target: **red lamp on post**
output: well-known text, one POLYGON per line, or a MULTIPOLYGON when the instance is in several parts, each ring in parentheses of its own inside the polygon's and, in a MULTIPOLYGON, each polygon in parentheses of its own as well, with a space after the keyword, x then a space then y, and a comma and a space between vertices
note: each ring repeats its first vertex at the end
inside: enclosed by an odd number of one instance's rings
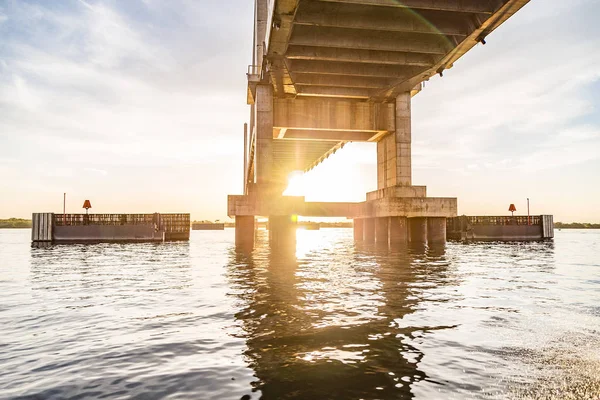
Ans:
POLYGON ((92 208, 90 200, 85 200, 82 208, 86 209, 86 215, 88 214, 88 210, 91 208, 92 208))
POLYGON ((517 210, 514 204, 510 204, 508 212, 509 210, 512 214, 512 216, 514 216, 514 212, 517 211, 517 210))

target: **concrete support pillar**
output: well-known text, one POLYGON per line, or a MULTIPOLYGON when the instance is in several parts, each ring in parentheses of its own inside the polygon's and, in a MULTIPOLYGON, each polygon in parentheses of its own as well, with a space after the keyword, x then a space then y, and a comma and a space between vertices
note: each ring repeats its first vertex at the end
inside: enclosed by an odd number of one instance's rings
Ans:
POLYGON ((258 85, 256 89, 255 117, 256 125, 256 173, 257 183, 262 184, 272 184, 272 161, 273 153, 272 149, 273 145, 273 89, 271 85, 258 85))
POLYGON ((408 242, 408 225, 406 217, 389 217, 389 231, 388 235, 390 244, 404 244, 408 242))
POLYGON ((446 243, 446 218, 442 217, 437 218, 431 217, 427 219, 427 231, 428 243, 446 243))
POLYGON ((423 217, 416 218, 408 218, 409 236, 409 241, 415 243, 427 243, 427 218, 423 217))
POLYGON ((368 243, 373 243, 375 240, 375 218, 366 218, 362 220, 364 221, 363 225, 363 240, 368 243))
POLYGON ((255 8, 255 30, 254 32, 255 36, 254 40, 255 48, 255 52, 253 55, 253 64, 257 65, 258 67, 262 66, 266 33, 267 28, 268 14, 268 0, 257 0, 255 3, 256 10, 255 8))
POLYGON ((363 241, 364 235, 364 231, 363 233, 364 227, 364 219, 354 219, 353 223, 354 233, 354 240, 357 241, 363 241))
POLYGON ((388 244, 388 224, 389 218, 386 217, 382 218, 374 218, 375 222, 375 243, 381 243, 388 244))
POLYGON ((255 231, 255 216, 235 216, 235 244, 239 247, 252 249, 254 247, 255 231))
POLYGON ((295 248, 296 242, 296 237, 297 223, 293 220, 291 216, 269 216, 269 242, 272 247, 285 248, 295 248))
POLYGON ((393 132, 385 136, 377 143, 378 173, 378 189, 382 189, 394 186, 412 186, 411 169, 411 96, 409 91, 398 95, 396 99, 395 108, 395 128, 393 132))

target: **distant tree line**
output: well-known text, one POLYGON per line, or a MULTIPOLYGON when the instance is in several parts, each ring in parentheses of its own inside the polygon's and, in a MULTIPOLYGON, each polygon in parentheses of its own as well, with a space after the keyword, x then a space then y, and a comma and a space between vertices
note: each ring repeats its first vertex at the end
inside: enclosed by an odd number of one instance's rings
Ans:
POLYGON ((557 222, 554 224, 555 228, 564 229, 600 229, 600 224, 586 223, 567 223, 557 222))
POLYGON ((0 229, 4 229, 9 228, 13 229, 16 228, 31 228, 32 224, 32 220, 13 218, 9 218, 11 219, 0 219, 0 229))

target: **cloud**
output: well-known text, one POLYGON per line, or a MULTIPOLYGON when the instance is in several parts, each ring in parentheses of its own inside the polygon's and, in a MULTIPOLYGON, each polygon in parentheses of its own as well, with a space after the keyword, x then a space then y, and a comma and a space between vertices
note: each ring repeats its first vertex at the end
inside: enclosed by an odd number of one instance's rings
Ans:
POLYGON ((527 37, 522 30, 504 26, 491 35, 486 46, 477 46, 441 79, 435 77, 414 100, 413 136, 415 145, 415 166, 423 168, 438 168, 444 165, 477 165, 492 169, 520 168, 533 169, 560 167, 563 163, 581 163, 600 157, 600 152, 590 152, 588 148, 600 148, 600 138, 589 133, 597 128, 589 126, 589 118, 597 114, 599 98, 587 94, 587 89, 600 81, 600 42, 588 38, 568 23, 574 15, 585 14, 594 1, 581 1, 569 5, 571 18, 550 11, 552 4, 530 4, 514 17, 514 24, 520 25, 526 20, 527 37), (571 157, 561 156, 559 143, 574 149, 571 157), (544 157, 549 157, 557 162, 536 162, 544 157), (586 142, 576 143, 581 134, 586 137, 586 142))

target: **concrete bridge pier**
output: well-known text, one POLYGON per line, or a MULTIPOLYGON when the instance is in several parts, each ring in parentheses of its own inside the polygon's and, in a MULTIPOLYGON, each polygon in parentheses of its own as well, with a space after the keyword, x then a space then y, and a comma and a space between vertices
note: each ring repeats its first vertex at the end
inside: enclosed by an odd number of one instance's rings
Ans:
POLYGON ((409 218, 408 221, 409 241, 412 243, 426 243, 428 235, 427 234, 427 228, 428 226, 426 217, 418 217, 416 218, 409 218))
POLYGON ((380 217, 378 218, 374 218, 375 222, 375 242, 378 244, 388 244, 388 223, 389 217, 380 217))
POLYGON ((364 218, 363 221, 364 221, 363 234, 363 241, 367 243, 374 243, 375 241, 375 218, 364 218))
POLYGON ((353 220, 354 240, 359 242, 363 241, 364 233, 364 219, 361 219, 357 218, 353 220))
POLYGON ((401 244, 406 244, 408 241, 408 236, 407 217, 389 217, 388 233, 390 245, 401 244))
POLYGON ((442 244, 446 243, 446 223, 447 219, 438 217, 428 217, 427 220, 427 240, 429 244, 442 244))
POLYGON ((271 247, 284 248, 292 247, 295 248, 296 244, 296 238, 297 224, 291 215, 286 215, 282 216, 269 216, 269 242, 271 247))
POLYGON ((244 249, 251 249, 254 247, 255 235, 255 216, 235 216, 235 243, 237 247, 244 249))

